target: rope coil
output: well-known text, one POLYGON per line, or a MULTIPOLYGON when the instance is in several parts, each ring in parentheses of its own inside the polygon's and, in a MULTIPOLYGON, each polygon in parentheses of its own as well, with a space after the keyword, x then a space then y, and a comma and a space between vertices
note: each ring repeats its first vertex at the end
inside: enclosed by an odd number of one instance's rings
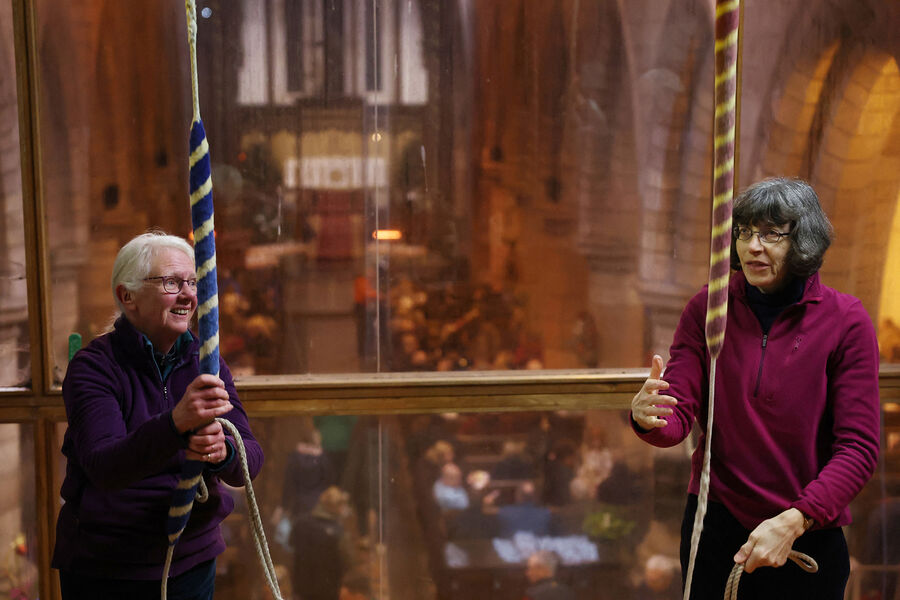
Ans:
MULTIPOLYGON (((256 553, 263 567, 266 582, 273 594, 275 600, 283 600, 281 594, 262 521, 251 480, 245 448, 241 434, 234 424, 223 418, 215 419, 229 432, 234 439, 239 462, 241 466, 244 483, 244 489, 249 513, 256 553)), ((167 581, 175 544, 171 543, 168 548, 162 581, 161 594, 161 600, 167 600, 167 581)), ((196 486, 196 501, 202 503, 208 499, 208 491, 205 482, 201 476, 196 486)))
MULTIPOLYGON (((732 569, 727 581, 724 597, 724 600, 738 600, 738 587, 739 581, 744 570, 743 564, 736 563, 732 569)), ((788 555, 788 559, 796 563, 800 568, 809 573, 816 573, 818 570, 818 565, 812 557, 801 552, 792 550, 788 555)))
POLYGON ((250 476, 245 448, 240 434, 236 426, 226 419, 218 418, 217 420, 234 438, 245 484, 244 489, 251 520, 253 536, 257 555, 263 568, 267 584, 274 596, 275 600, 282 600, 273 562, 271 557, 250 476))

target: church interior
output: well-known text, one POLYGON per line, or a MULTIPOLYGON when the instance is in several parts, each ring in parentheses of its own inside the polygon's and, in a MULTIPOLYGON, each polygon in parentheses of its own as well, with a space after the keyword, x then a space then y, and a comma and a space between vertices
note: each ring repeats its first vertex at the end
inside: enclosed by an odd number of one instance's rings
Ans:
MULTIPOLYGON (((311 552, 285 515, 328 508, 341 531, 341 559, 335 565, 342 600, 522 599, 528 552, 545 543, 562 557, 559 576, 581 600, 681 599, 678 544, 695 435, 674 448, 652 448, 632 434, 628 410, 655 353, 666 358, 682 309, 709 277, 715 78, 716 0, 197 0, 197 87, 212 160, 221 349, 267 459, 254 485, 284 599, 305 598, 299 558, 311 552), (548 521, 532 531, 504 531, 505 509, 527 503, 548 521), (433 492, 444 481, 463 492, 461 505, 444 505, 433 492), (297 466, 317 456, 315 476, 297 466)), ((191 76, 183 1, 0 0, 0 477, 0 599, 59 598, 59 582, 50 563, 66 461, 60 450, 67 421, 60 388, 72 353, 109 328, 116 315, 108 284, 116 253, 131 237, 154 228, 192 240, 188 185, 191 76)), ((836 233, 820 270, 823 283, 859 298, 872 320, 880 351, 881 450, 875 474, 851 504, 853 523, 845 528, 852 568, 845 600, 900 599, 900 36, 900 4, 891 0, 742 0, 735 154, 735 192, 766 177, 798 177, 813 185, 836 233)), ((274 599, 256 559, 245 495, 234 487, 235 510, 222 526, 228 548, 216 564, 216 599, 274 599)))

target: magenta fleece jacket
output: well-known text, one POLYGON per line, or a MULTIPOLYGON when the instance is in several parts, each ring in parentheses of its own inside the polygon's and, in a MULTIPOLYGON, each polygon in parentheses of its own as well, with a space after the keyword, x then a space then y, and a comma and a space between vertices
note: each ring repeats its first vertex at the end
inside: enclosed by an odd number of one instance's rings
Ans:
MULTIPOLYGON (((143 336, 124 318, 117 320, 114 332, 98 337, 73 357, 62 385, 68 423, 62 450, 67 460, 66 473, 60 493, 64 501, 59 514, 52 565, 56 568, 104 578, 149 580, 161 578, 168 544, 166 520, 173 489, 179 479, 187 441, 176 432, 170 412, 199 373, 199 343, 193 336, 165 381, 143 342, 143 336)), ((208 468, 204 473, 210 495, 206 503, 195 502, 187 525, 175 548, 170 575, 175 576, 221 553, 226 547, 218 525, 233 510, 234 500, 219 479, 235 487, 244 485, 238 458, 208 468)), ((245 444, 250 476, 255 477, 263 464, 263 452, 253 436, 226 364, 220 361, 220 377, 224 382, 234 409, 224 417, 235 424, 245 444)))
MULTIPOLYGON (((815 519, 816 527, 844 526, 850 522, 849 504, 874 472, 879 448, 880 408, 878 382, 879 357, 875 332, 871 320, 859 300, 821 284, 817 273, 807 280, 801 301, 783 310, 765 336, 758 320, 745 299, 745 277, 739 271, 731 276, 726 334, 716 368, 716 388, 711 457, 710 501, 722 503, 747 530, 793 506, 815 519)), ((669 448, 685 439, 697 418, 702 434, 693 458, 689 492, 698 494, 706 432, 709 359, 704 333, 707 292, 706 287, 689 301, 680 319, 663 377, 671 385, 667 393, 679 401, 666 426, 643 433, 632 423, 639 437, 656 446, 669 448)))

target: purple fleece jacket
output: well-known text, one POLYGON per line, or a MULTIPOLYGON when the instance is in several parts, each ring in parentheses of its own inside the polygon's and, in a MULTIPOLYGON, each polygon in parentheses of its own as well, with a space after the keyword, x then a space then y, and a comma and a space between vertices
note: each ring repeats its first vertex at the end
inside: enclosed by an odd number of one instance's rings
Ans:
MULTIPOLYGON (((744 273, 731 275, 726 333, 723 348, 717 360, 715 406, 711 458, 710 500, 722 503, 747 530, 793 506, 814 519, 817 527, 843 526, 850 522, 849 504, 869 478, 876 464, 879 446, 880 408, 878 382, 879 357, 875 333, 870 318, 858 299, 822 285, 816 273, 807 280, 801 300, 780 313, 766 336, 746 299, 744 273)), ((707 293, 706 287, 688 302, 675 334, 663 379, 671 385, 667 393, 679 401, 674 413, 666 418, 668 425, 645 433, 634 427, 640 437, 655 446, 666 447, 680 443, 689 433, 695 417, 703 431, 692 461, 691 493, 698 493, 706 431, 709 360, 704 334, 707 293)))
MULTIPOLYGON (((119 318, 112 332, 97 338, 72 358, 62 387, 68 422, 62 450, 68 461, 61 492, 64 502, 58 517, 53 567, 93 576, 120 579, 149 580, 161 578, 167 548, 166 519, 173 489, 178 480, 188 441, 176 431, 170 414, 188 386, 199 375, 199 342, 192 338, 164 383, 140 333, 125 318, 119 318)), ((233 510, 234 500, 218 482, 219 478, 233 487, 244 485, 238 458, 207 468, 204 475, 210 495, 206 503, 195 502, 187 525, 175 548, 170 576, 177 575, 224 552, 225 546, 218 524, 233 510)), ((237 426, 245 445, 251 478, 257 475, 263 463, 263 452, 251 433, 247 416, 239 400, 228 367, 221 360, 220 371, 234 409, 225 417, 237 426)))

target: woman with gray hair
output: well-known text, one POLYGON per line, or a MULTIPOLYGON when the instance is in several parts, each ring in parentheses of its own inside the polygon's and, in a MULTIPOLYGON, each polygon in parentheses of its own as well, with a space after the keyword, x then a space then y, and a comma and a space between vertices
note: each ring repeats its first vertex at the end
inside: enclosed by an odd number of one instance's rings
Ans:
MULTIPOLYGON (((708 509, 696 559, 691 599, 721 598, 733 563, 744 564, 740 598, 842 599, 849 574, 849 554, 841 527, 850 523, 849 504, 870 477, 877 461, 879 434, 878 346, 872 322, 859 300, 821 284, 818 272, 832 237, 832 228, 811 186, 801 180, 781 178, 762 181, 745 190, 733 203, 733 231, 726 334, 717 366, 708 509), (813 576, 785 559, 792 548, 815 557, 821 569, 813 576)), ((687 506, 682 527, 682 569, 686 571, 704 451, 710 359, 705 341, 706 287, 689 301, 676 330, 664 379, 662 357, 653 356, 650 376, 632 401, 632 425, 638 436, 654 446, 669 447, 686 439, 696 418, 702 434, 693 457, 687 506)))
POLYGON ((199 341, 188 329, 197 306, 193 248, 182 238, 155 232, 136 236, 119 251, 113 268, 112 291, 120 313, 110 332, 95 339, 71 359, 62 387, 68 423, 62 450, 68 462, 61 493, 64 502, 58 517, 53 566, 59 570, 62 599, 103 598, 157 598, 169 541, 165 533, 168 509, 184 460, 206 461, 207 502, 195 504, 173 556, 168 587, 169 598, 204 600, 212 599, 216 557, 226 549, 218 524, 233 510, 233 499, 217 481, 240 487, 244 482, 234 443, 214 419, 221 416, 234 423, 244 440, 251 477, 257 476, 263 461, 262 451, 252 434, 227 365, 221 359, 219 377, 199 372, 199 341))

